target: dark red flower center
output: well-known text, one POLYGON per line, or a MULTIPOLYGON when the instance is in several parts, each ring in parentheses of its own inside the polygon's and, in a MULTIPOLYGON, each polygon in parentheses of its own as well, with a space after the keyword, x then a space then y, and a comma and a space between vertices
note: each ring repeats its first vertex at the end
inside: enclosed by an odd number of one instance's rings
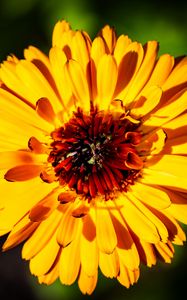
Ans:
POLYGON ((137 131, 138 125, 130 121, 124 114, 115 119, 111 113, 98 112, 96 109, 89 115, 85 115, 79 108, 72 118, 64 126, 57 129, 51 134, 53 141, 51 144, 52 149, 48 159, 54 168, 55 174, 61 185, 67 185, 79 194, 83 194, 90 199, 94 197, 98 194, 105 195, 106 199, 110 198, 115 190, 126 191, 129 184, 133 184, 134 180, 139 174, 143 164, 136 149, 141 140, 141 134, 137 131))

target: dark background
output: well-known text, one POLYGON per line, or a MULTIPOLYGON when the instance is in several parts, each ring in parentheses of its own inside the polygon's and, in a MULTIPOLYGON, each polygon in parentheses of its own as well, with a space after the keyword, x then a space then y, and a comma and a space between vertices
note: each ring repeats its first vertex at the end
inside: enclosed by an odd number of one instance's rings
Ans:
MULTIPOLYGON (((16 54, 20 59, 23 55, 23 49, 31 45, 38 47, 47 53, 51 44, 51 36, 53 27, 56 21, 60 19, 65 19, 69 21, 74 29, 82 29, 88 31, 92 38, 99 30, 104 25, 108 23, 116 28, 118 34, 124 33, 129 35, 133 40, 137 40, 144 43, 148 40, 158 40, 160 43, 160 53, 169 53, 175 56, 180 56, 187 53, 187 3, 184 1, 154 1, 114 1, 100 0, 101 1, 78 0, 0 0, 0 61, 4 60, 8 54, 12 53, 16 54)), ((96 290, 91 297, 84 296, 84 299, 99 299, 104 298, 108 300, 117 299, 136 300, 134 299, 145 300, 166 300, 181 299, 186 292, 187 262, 187 244, 182 247, 175 247, 176 253, 171 265, 160 263, 153 268, 141 267, 141 275, 138 283, 129 289, 122 287, 116 280, 106 279, 101 274, 99 280, 96 290)), ((51 286, 39 285, 34 277, 30 275, 28 263, 21 260, 21 247, 17 247, 16 249, 0 254, 0 299, 52 300, 50 299, 58 300, 63 299, 67 300, 82 299, 83 297, 75 283, 72 287, 62 286, 58 281, 51 286)), ((2 245, 4 238, 1 238, 2 245)))

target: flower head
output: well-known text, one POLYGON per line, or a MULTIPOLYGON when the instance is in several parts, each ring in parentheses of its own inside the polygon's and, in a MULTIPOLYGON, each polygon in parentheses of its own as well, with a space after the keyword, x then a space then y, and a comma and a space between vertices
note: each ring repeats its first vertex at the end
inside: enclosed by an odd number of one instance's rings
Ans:
POLYGON ((175 59, 167 54, 157 58, 158 46, 157 41, 150 41, 143 47, 139 42, 132 42, 125 34, 117 37, 115 31, 108 26, 104 27, 92 42, 86 32, 72 30, 67 22, 62 21, 55 24, 52 46, 48 57, 32 45, 24 51, 25 59, 20 60, 14 56, 10 56, 0 67, 0 100, 1 110, 0 127, 1 137, 0 141, 1 195, 0 227, 1 235, 10 232, 2 250, 9 249, 24 241, 22 253, 23 258, 30 261, 30 272, 38 277, 40 283, 52 284, 59 276, 61 283, 71 285, 77 278, 81 292, 91 294, 97 284, 98 267, 106 277, 115 278, 123 285, 128 287, 138 280, 140 261, 150 267, 160 258, 166 262, 170 262, 174 252, 173 244, 181 245, 185 239, 185 235, 178 222, 187 223, 187 157, 186 129, 187 119, 187 62, 186 58, 175 59))

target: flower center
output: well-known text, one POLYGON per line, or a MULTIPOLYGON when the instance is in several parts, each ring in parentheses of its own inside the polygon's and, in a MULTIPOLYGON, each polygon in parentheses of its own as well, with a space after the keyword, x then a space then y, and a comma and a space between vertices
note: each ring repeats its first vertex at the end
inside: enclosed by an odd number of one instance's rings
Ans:
POLYGON ((111 112, 106 113, 95 110, 86 116, 79 108, 72 118, 64 126, 57 129, 51 134, 53 141, 51 144, 52 150, 50 153, 48 161, 52 164, 55 174, 59 181, 60 185, 66 185, 75 190, 78 194, 82 194, 91 199, 98 194, 105 195, 106 199, 111 198, 115 190, 126 191, 129 184, 133 184, 135 179, 139 174, 143 164, 136 149, 141 140, 141 134, 137 131, 138 125, 129 120, 124 114, 115 119, 111 112))

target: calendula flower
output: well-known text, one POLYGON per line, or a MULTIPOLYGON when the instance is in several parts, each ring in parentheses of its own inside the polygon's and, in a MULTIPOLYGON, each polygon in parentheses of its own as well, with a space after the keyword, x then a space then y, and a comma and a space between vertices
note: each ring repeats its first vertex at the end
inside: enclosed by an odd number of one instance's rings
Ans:
POLYGON ((37 276, 40 283, 52 284, 58 277, 63 284, 71 285, 77 278, 79 287, 83 293, 91 294, 96 286, 99 268, 106 277, 115 278, 123 285, 128 287, 138 280, 140 261, 150 267, 155 264, 158 258, 170 263, 174 252, 173 244, 181 245, 185 239, 185 234, 177 221, 187 224, 187 141, 186 131, 187 127, 187 57, 175 59, 167 54, 158 57, 158 42, 150 41, 143 47, 139 42, 132 42, 125 34, 118 37, 113 29, 106 25, 92 42, 85 31, 73 31, 67 22, 61 20, 54 27, 52 46, 48 56, 32 46, 25 50, 23 60, 11 55, 1 66, 0 75, 0 160, 1 176, 0 225, 1 235, 10 232, 3 247, 4 251, 24 242, 22 253, 23 258, 30 261, 30 272, 37 276))

